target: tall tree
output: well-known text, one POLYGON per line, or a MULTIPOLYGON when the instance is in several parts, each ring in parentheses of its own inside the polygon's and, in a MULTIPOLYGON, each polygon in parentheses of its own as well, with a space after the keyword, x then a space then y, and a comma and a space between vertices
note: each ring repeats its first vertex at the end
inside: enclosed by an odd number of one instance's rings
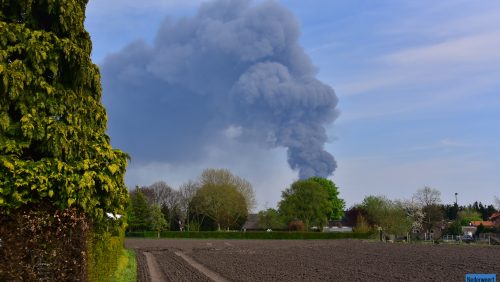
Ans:
POLYGON ((456 220, 458 215, 459 208, 460 208, 457 203, 453 203, 453 205, 443 205, 442 207, 444 211, 444 217, 449 220, 456 220))
POLYGON ((167 184, 163 181, 153 183, 152 185, 146 187, 149 192, 150 190, 152 206, 156 206, 160 207, 165 217, 169 221, 171 230, 179 230, 179 219, 181 199, 181 195, 179 191, 172 188, 167 184))
POLYGON ((368 222, 372 225, 380 226, 384 216, 384 211, 387 204, 389 200, 383 196, 377 196, 369 195, 371 196, 366 196, 360 206, 358 206, 360 209, 365 211, 368 222))
POLYGON ((248 210, 245 198, 237 189, 235 186, 227 184, 205 184, 198 190, 191 203, 192 206, 196 207, 197 212, 213 220, 217 226, 218 230, 234 227, 239 223, 242 224, 248 215, 248 210))
POLYGON ((439 190, 426 186, 424 188, 417 190, 417 192, 413 195, 413 199, 414 201, 422 206, 426 206, 435 205, 439 204, 441 201, 441 194, 439 190))
POLYGON ((250 182, 240 177, 233 174, 227 169, 214 169, 210 168, 203 171, 200 177, 200 186, 211 185, 228 185, 233 186, 244 196, 249 213, 256 206, 255 193, 250 182))
POLYGON ((141 192, 143 194, 147 201, 148 205, 153 206, 151 205, 155 205, 156 199, 155 193, 153 189, 152 189, 148 186, 141 186, 143 187, 136 186, 136 190, 141 192))
POLYGON ((416 212, 413 207, 407 203, 398 201, 392 201, 382 196, 366 196, 360 207, 365 210, 370 221, 375 225, 382 228, 386 233, 397 235, 404 235, 410 231, 415 224, 415 216, 416 212))
POLYGON ((150 224, 149 226, 151 230, 157 231, 157 237, 160 238, 160 232, 166 228, 168 227, 168 222, 165 218, 163 213, 158 205, 154 205, 150 207, 150 224))
POLYGON ((279 203, 279 212, 290 221, 296 218, 304 222, 307 231, 311 225, 317 225, 321 227, 326 223, 331 210, 331 205, 329 201, 329 196, 327 190, 322 188, 320 184, 311 180, 300 180, 295 182, 288 188, 282 192, 282 199, 279 203))
POLYGON ((130 193, 130 202, 127 210, 128 222, 128 226, 130 231, 146 231, 150 229, 151 225, 151 209, 148 203, 147 199, 140 189, 136 189, 136 190, 130 193))
POLYGON ((258 212, 258 217, 259 227, 263 229, 283 229, 287 226, 286 225, 282 217, 277 210, 270 208, 267 209, 262 211, 258 212))
POLYGON ((105 110, 101 102, 101 87, 98 67, 92 63, 90 56, 92 46, 89 34, 84 29, 85 8, 88 0, 69 0, 47 1, 24 0, 20 1, 0 1, 0 212, 8 212, 24 205, 49 202, 60 210, 76 205, 94 219, 102 219, 105 212, 123 213, 128 195, 123 178, 128 157, 121 151, 112 149, 109 138, 106 134, 107 119, 105 110))
POLYGON ((173 199, 171 198, 177 198, 177 196, 175 195, 177 191, 170 187, 166 182, 162 181, 158 181, 147 187, 152 190, 153 194, 153 201, 155 205, 161 206, 169 202, 169 206, 173 199))
POLYGON ((328 217, 328 219, 336 220, 341 218, 344 214, 345 203, 344 200, 339 197, 339 191, 334 182, 328 179, 320 177, 315 176, 308 179, 320 184, 322 188, 326 190, 328 194, 328 200, 330 203, 330 211, 328 217))
POLYGON ((190 231, 191 227, 190 226, 190 205, 193 199, 197 192, 197 191, 200 187, 198 183, 192 181, 188 181, 188 182, 181 185, 179 189, 180 199, 179 206, 181 214, 181 220, 185 220, 187 225, 187 231, 190 231))
POLYGON ((483 213, 483 220, 488 220, 496 211, 495 207, 491 204, 486 207, 486 211, 484 215, 483 213))
POLYGON ((425 187, 418 190, 413 196, 413 201, 419 205, 422 209, 424 213, 424 217, 423 226, 425 230, 429 231, 439 223, 443 220, 443 211, 440 206, 441 200, 441 195, 440 191, 430 187, 425 187))

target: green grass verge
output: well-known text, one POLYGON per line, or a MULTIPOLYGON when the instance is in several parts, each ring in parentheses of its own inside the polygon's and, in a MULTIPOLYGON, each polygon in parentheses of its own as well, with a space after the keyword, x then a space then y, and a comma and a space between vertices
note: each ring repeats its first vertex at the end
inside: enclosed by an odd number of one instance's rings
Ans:
POLYGON ((122 254, 119 258, 117 268, 110 282, 137 282, 137 275, 136 256, 134 251, 127 249, 123 249, 122 254))
MULTIPOLYGON (((285 231, 261 232, 216 232, 212 231, 192 232, 183 232, 174 231, 170 232, 160 232, 160 238, 198 239, 277 239, 281 240, 288 239, 363 239, 369 239, 373 237, 372 233, 345 233, 323 232, 289 232, 285 231)), ((157 238, 157 232, 128 232, 125 237, 148 238, 157 238)))

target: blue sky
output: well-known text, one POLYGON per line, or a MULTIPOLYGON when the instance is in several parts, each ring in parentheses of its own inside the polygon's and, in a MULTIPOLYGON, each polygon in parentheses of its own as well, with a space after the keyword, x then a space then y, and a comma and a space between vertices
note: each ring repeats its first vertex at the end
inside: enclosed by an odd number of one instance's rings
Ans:
MULTIPOLYGON (((419 188, 430 186, 441 191, 443 203, 452 203, 455 192, 459 193, 459 204, 465 204, 477 200, 488 204, 493 202, 494 195, 500 196, 500 148, 500 51, 500 1, 322 1, 316 0, 306 1, 278 1, 292 12, 300 24, 301 32, 300 43, 318 70, 318 79, 334 88, 339 100, 338 108, 341 113, 338 119, 326 128, 330 139, 325 148, 337 159, 338 167, 332 178, 340 188, 341 195, 349 205, 361 202, 365 195, 385 195, 391 198, 409 198, 419 188)), ((275 206, 283 189, 297 178, 297 174, 288 167, 285 150, 281 148, 269 149, 256 148, 251 144, 245 144, 251 147, 252 155, 238 161, 223 147, 213 147, 205 161, 179 164, 172 162, 154 162, 130 165, 126 178, 128 185, 147 185, 162 179, 174 187, 197 176, 206 167, 226 167, 254 183, 260 208, 275 206)), ((93 39, 93 60, 101 65, 109 55, 120 51, 131 42, 138 39, 152 43, 160 25, 167 18, 174 22, 184 17, 193 17, 201 1, 160 0, 154 1, 109 0, 105 1, 89 1, 86 26, 93 39)), ((106 87, 102 98, 109 112, 113 112, 113 104, 106 104, 106 87)), ((231 144, 237 151, 242 149, 241 145, 231 144)), ((113 144, 120 144, 111 134, 113 144)))

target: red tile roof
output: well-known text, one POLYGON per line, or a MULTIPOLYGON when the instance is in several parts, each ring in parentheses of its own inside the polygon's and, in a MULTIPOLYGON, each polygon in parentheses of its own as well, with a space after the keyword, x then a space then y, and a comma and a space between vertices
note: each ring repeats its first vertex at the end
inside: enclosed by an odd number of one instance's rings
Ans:
POLYGON ((490 221, 471 221, 471 225, 477 227, 482 224, 485 227, 494 227, 494 222, 490 221))
POLYGON ((494 219, 500 217, 500 212, 496 212, 492 214, 489 219, 493 221, 494 220, 496 220, 494 219))

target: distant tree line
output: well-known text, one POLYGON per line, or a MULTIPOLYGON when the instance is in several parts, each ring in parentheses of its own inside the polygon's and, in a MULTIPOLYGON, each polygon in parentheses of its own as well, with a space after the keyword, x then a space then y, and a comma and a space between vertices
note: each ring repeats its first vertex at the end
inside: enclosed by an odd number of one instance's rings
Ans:
MULTIPOLYGON (((477 201, 472 204, 459 206, 455 203, 451 205, 441 203, 441 193, 437 190, 429 187, 425 187, 416 191, 410 200, 390 200, 383 196, 366 196, 361 204, 354 205, 347 210, 343 219, 343 224, 350 226, 355 226, 356 231, 383 230, 386 234, 403 235, 414 232, 430 232, 436 228, 440 228, 445 234, 462 235, 462 226, 466 226, 472 221, 487 221, 491 215, 500 209, 500 204, 497 208, 493 205, 484 205, 477 201)), ((495 230, 480 225, 477 232, 500 231, 500 226, 497 226, 495 230)))
MULTIPOLYGON (((319 177, 312 177, 307 179, 298 180, 282 191, 282 197, 276 209, 270 208, 258 212, 257 216, 259 229, 307 231, 314 229, 320 231, 331 221, 341 221, 343 225, 353 226, 355 232, 376 232, 380 230, 387 234, 404 236, 416 232, 428 233, 437 228, 441 229, 443 233, 459 235, 462 231, 461 227, 472 221, 486 221, 498 209, 492 205, 484 205, 477 201, 468 205, 442 204, 440 191, 430 187, 425 187, 416 191, 409 200, 391 200, 383 196, 367 195, 361 203, 353 206, 344 212, 345 203, 339 196, 338 188, 333 181, 319 177)), ((225 169, 206 169, 196 181, 190 181, 182 185, 177 189, 172 188, 164 182, 158 182, 149 186, 139 187, 130 192, 130 200, 127 211, 129 231, 167 230, 176 231, 239 230, 243 228, 249 214, 256 206, 255 196, 251 183, 225 169)), ((480 226, 478 232, 496 231, 480 226)), ((500 205, 500 201, 496 197, 495 201, 500 205)))
POLYGON ((149 186, 137 187, 130 193, 130 200, 127 211, 128 221, 128 231, 141 231, 154 230, 159 232, 163 230, 179 231, 186 230, 194 231, 205 230, 239 229, 247 219, 249 211, 255 207, 255 196, 252 186, 247 180, 233 174, 227 169, 205 169, 197 181, 190 181, 182 185, 178 189, 174 189, 164 182, 157 182, 149 186))
MULTIPOLYGON (((190 181, 182 185, 178 189, 174 189, 164 182, 158 182, 149 186, 137 187, 130 193, 130 199, 127 211, 128 221, 128 231, 147 231, 154 230, 160 232, 164 230, 178 231, 187 230, 191 231, 208 230, 241 230, 250 212, 256 205, 255 195, 251 184, 246 180, 233 174, 229 170, 221 169, 206 169, 196 181, 190 181)), ((282 197, 277 209, 269 209, 259 212, 258 216, 261 229, 285 229, 301 231, 308 230, 313 226, 321 230, 323 226, 327 225, 329 220, 341 219, 344 213, 345 203, 339 196, 338 187, 330 180, 319 177, 313 177, 295 182, 282 192, 282 197)))

